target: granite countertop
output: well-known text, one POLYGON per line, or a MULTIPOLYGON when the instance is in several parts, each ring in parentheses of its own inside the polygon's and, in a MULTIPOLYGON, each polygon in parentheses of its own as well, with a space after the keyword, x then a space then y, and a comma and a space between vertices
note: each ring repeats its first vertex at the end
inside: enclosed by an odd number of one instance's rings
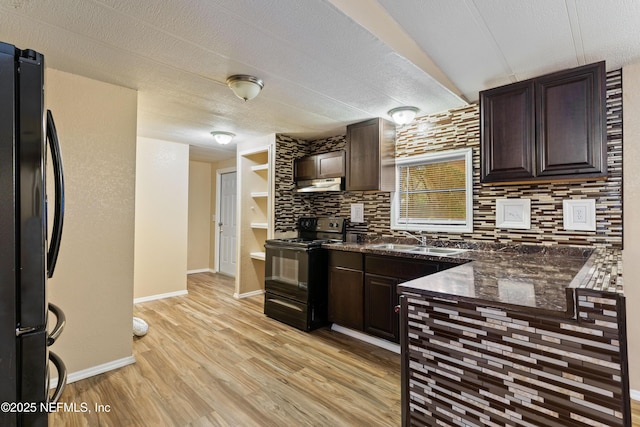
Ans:
MULTIPOLYGON (((447 298, 479 300, 498 305, 519 306, 544 314, 574 317, 574 289, 583 288, 606 292, 623 292, 621 258, 621 250, 606 248, 592 248, 515 246, 450 244, 445 246, 462 247, 474 247, 464 252, 448 256, 424 255, 373 248, 381 242, 364 244, 352 243, 327 244, 323 246, 329 249, 377 254, 456 263, 461 265, 437 273, 400 284, 399 292, 434 294, 447 298)), ((436 242, 438 246, 443 246, 442 242, 436 242)))

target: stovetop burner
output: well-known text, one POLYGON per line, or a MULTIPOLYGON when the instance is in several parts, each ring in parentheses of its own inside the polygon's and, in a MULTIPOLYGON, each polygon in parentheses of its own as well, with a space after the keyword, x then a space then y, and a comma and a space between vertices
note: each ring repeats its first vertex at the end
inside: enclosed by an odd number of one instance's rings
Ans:
POLYGON ((315 239, 293 238, 285 238, 281 239, 270 239, 265 242, 271 245, 285 246, 306 247, 308 248, 321 246, 323 243, 327 243, 327 240, 323 239, 315 239))
POLYGON ((343 218, 329 217, 303 217, 298 220, 298 237, 274 239, 270 239, 265 242, 269 244, 281 246, 308 247, 306 248, 318 247, 325 243, 329 243, 344 242, 345 233, 345 221, 343 218))

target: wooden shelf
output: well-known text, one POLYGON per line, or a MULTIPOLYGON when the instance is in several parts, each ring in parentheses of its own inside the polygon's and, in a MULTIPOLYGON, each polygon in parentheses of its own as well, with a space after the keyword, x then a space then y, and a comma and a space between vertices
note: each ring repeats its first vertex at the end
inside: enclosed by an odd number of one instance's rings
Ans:
POLYGON ((265 252, 251 252, 250 254, 250 258, 264 261, 265 259, 265 252))
POLYGON ((250 144, 238 144, 237 162, 238 180, 238 201, 239 205, 238 220, 238 242, 242 242, 238 248, 238 273, 236 279, 236 293, 239 297, 259 291, 264 291, 265 275, 265 252, 264 245, 267 239, 271 238, 273 223, 272 216, 274 195, 273 190, 273 152, 275 148, 275 135, 259 139, 269 145, 258 146, 252 143, 252 148, 245 150, 241 150, 241 146, 250 144))

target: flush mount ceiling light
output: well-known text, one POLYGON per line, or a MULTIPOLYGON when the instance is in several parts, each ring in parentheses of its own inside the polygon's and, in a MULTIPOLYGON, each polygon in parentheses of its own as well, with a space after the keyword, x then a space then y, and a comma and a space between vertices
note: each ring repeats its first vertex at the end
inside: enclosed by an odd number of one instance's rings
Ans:
POLYGON ((404 106, 402 107, 398 107, 391 110, 388 113, 396 124, 401 125, 407 124, 413 121, 419 109, 415 107, 409 106, 404 106))
POLYGON ((262 80, 256 77, 248 75, 233 75, 227 78, 226 82, 236 96, 245 101, 255 98, 260 92, 264 86, 264 84, 262 80))
POLYGON ((229 143, 235 135, 234 133, 221 131, 212 131, 211 134, 216 142, 222 145, 225 145, 229 143))

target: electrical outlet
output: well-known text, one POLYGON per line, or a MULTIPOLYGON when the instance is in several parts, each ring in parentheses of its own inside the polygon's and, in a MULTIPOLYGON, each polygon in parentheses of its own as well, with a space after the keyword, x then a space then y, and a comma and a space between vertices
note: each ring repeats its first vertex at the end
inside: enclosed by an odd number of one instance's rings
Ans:
POLYGON ((571 199, 569 200, 563 200, 563 224, 565 230, 596 231, 596 220, 595 199, 571 199))
POLYGON ((575 206, 572 210, 574 224, 582 224, 586 223, 587 217, 587 210, 585 206, 575 206))

